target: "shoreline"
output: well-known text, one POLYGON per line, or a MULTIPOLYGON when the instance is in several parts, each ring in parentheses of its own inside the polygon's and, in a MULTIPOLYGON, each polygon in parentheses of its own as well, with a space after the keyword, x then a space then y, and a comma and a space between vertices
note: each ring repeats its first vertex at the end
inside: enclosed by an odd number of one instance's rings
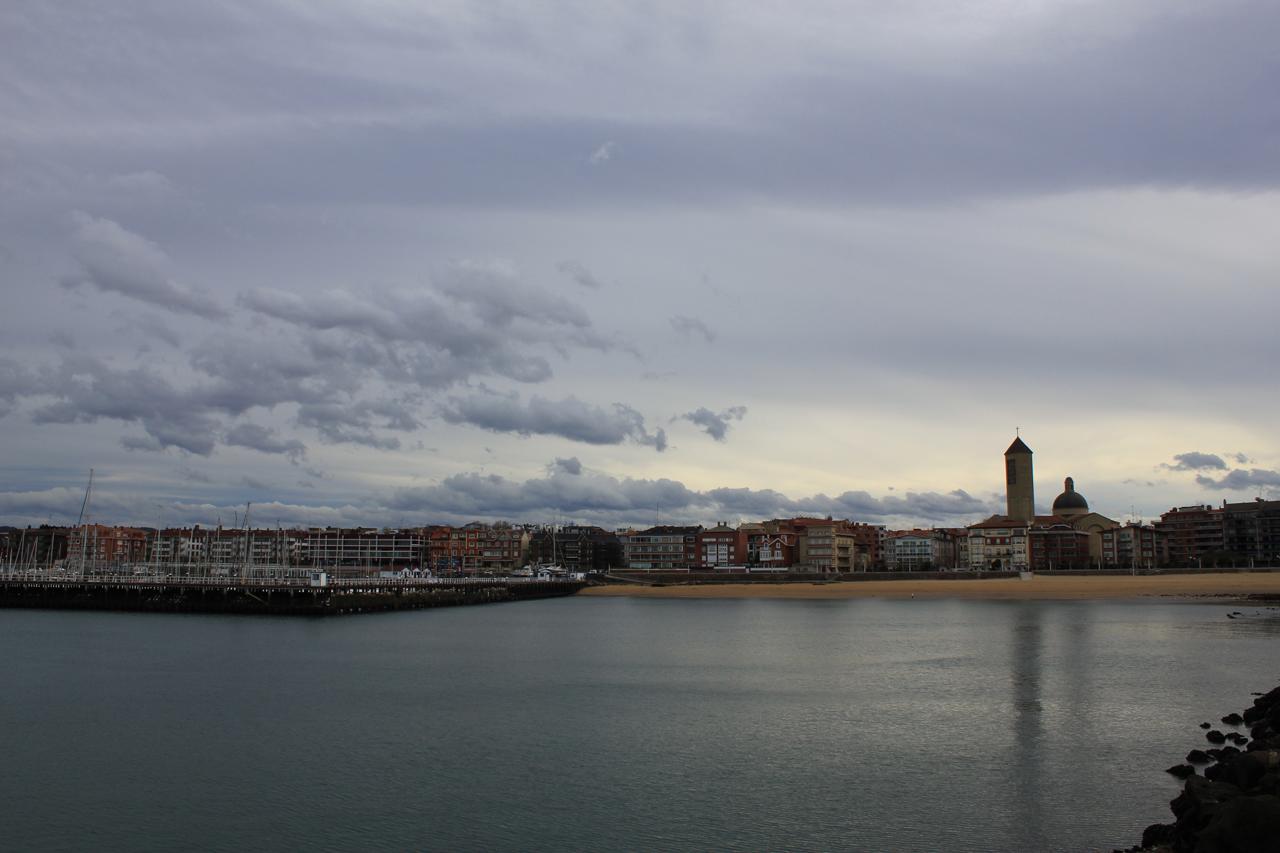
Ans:
POLYGON ((742 599, 746 598, 820 600, 876 598, 891 599, 1077 600, 1135 599, 1148 597, 1189 599, 1240 600, 1255 595, 1273 596, 1280 604, 1280 573, 1247 573, 1116 576, 1076 576, 950 580, 893 580, 735 584, 731 583, 646 586, 635 584, 613 584, 586 588, 577 595, 611 597, 711 599, 742 599))

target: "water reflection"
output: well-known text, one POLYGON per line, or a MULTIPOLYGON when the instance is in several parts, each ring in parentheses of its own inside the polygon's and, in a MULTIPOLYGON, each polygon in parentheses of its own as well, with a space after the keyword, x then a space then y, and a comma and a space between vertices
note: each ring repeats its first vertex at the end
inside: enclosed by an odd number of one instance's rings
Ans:
POLYGON ((1010 671, 1013 692, 1013 729, 1015 737, 1013 759, 1017 783, 1014 787, 1013 820, 1024 827, 1043 827, 1042 745, 1044 733, 1042 694, 1042 629, 1043 608, 1028 604, 1020 604, 1016 618, 1012 622, 1011 664, 1010 671))

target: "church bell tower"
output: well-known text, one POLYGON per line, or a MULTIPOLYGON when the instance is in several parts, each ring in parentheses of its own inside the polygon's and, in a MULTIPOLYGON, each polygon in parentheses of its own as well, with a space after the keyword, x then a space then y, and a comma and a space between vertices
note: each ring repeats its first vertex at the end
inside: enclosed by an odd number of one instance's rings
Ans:
POLYGON ((1032 450, 1017 436, 1014 441, 1005 452, 1007 507, 1007 517, 1030 522, 1034 519, 1034 486, 1032 450))

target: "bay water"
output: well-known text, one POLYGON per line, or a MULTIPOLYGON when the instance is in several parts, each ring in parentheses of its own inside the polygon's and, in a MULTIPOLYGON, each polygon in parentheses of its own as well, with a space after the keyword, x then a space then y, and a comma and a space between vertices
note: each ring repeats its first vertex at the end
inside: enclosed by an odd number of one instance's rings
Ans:
POLYGON ((576 597, 337 619, 0 610, 0 848, 17 850, 250 850, 1091 851, 1131 845, 1148 823, 1170 820, 1167 804, 1181 785, 1162 771, 1205 742, 1197 724, 1248 705, 1251 692, 1280 684, 1280 619, 1274 610, 1211 603, 1105 602, 668 600, 576 597))

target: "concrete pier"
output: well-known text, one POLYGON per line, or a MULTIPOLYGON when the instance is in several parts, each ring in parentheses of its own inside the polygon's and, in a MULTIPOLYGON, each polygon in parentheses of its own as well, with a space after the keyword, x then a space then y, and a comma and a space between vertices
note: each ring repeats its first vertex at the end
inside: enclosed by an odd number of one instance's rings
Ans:
POLYGON ((114 577, 69 578, 0 575, 0 607, 285 615, 340 615, 433 607, 493 603, 572 595, 585 586, 584 581, 530 578, 332 579, 324 586, 312 586, 308 580, 291 578, 269 579, 114 577))

